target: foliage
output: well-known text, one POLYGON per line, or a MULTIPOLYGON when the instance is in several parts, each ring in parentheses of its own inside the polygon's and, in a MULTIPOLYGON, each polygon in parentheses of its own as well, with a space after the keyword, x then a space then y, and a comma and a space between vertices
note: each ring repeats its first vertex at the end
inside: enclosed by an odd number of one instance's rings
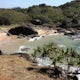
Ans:
POLYGON ((7 18, 12 24, 17 23, 22 23, 26 22, 26 16, 22 13, 12 10, 0 10, 0 16, 3 17, 7 18))
POLYGON ((72 49, 68 49, 68 48, 65 50, 61 48, 58 47, 57 44, 53 43, 51 43, 47 45, 42 46, 44 47, 39 47, 36 49, 35 50, 33 54, 32 53, 32 58, 33 56, 34 60, 39 57, 44 57, 42 58, 47 57, 48 57, 52 60, 54 65, 56 65, 57 61, 58 63, 62 62, 60 63, 66 63, 70 65, 80 65, 79 61, 80 55, 75 51, 71 48, 72 49))
POLYGON ((31 18, 32 19, 38 19, 43 20, 44 24, 45 23, 51 24, 52 22, 52 24, 57 22, 63 19, 63 14, 61 9, 59 8, 54 8, 50 6, 46 6, 45 4, 40 4, 39 6, 35 6, 29 7, 27 12, 28 14, 31 18))
POLYGON ((80 9, 79 4, 80 6, 80 0, 78 1, 76 0, 74 1, 69 2, 71 3, 67 3, 61 6, 60 6, 63 10, 64 16, 68 17, 69 18, 77 18, 77 20, 80 14, 80 9))
POLYGON ((4 17, 8 19, 12 24, 19 23, 27 23, 27 22, 31 23, 32 20, 42 20, 40 21, 44 24, 54 25, 57 24, 57 23, 62 21, 66 19, 67 23, 68 21, 73 22, 70 24, 74 24, 74 23, 78 24, 79 21, 80 23, 80 0, 76 0, 69 2, 63 5, 57 7, 53 6, 54 7, 50 6, 49 6, 45 4, 34 5, 28 8, 22 8, 18 7, 10 9, 0 9, 0 17, 4 17))
POLYGON ((10 21, 6 18, 4 17, 0 17, 0 25, 10 25, 10 21))
MULTIPOLYGON (((42 58, 46 57, 50 57, 48 58, 52 59, 53 63, 54 61, 57 62, 55 61, 60 61, 60 60, 62 56, 62 54, 60 57, 60 55, 62 51, 62 50, 59 49, 55 43, 51 43, 47 45, 42 46, 44 47, 39 47, 36 49, 35 50, 33 54, 32 55, 35 59, 34 60, 38 57, 44 57, 42 58)), ((54 65, 55 65, 55 64, 54 63, 54 65)))

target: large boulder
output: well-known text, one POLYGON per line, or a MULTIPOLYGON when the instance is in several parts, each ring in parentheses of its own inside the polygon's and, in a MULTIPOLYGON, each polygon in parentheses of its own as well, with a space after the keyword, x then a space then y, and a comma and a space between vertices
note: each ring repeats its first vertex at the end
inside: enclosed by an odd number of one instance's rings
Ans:
POLYGON ((24 36, 33 35, 37 35, 39 33, 30 27, 24 26, 18 26, 20 27, 11 28, 8 32, 9 34, 16 35, 26 35, 24 36))

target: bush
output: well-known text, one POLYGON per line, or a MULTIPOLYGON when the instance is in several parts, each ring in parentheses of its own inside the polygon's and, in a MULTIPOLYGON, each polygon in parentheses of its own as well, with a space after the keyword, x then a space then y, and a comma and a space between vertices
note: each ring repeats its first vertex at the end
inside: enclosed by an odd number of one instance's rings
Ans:
POLYGON ((12 24, 24 23, 27 22, 27 15, 23 14, 25 13, 18 12, 14 10, 0 10, 0 16, 3 17, 7 18, 11 23, 12 24))
POLYGON ((4 17, 0 17, 0 25, 10 25, 10 21, 6 18, 4 17))
POLYGON ((32 20, 37 19, 41 20, 43 24, 47 24, 45 23, 49 24, 53 24, 58 22, 64 18, 62 11, 60 8, 54 8, 50 6, 48 6, 44 4, 40 4, 39 6, 34 6, 36 7, 33 6, 28 8, 28 13, 27 11, 29 17, 30 15, 31 19, 32 20))

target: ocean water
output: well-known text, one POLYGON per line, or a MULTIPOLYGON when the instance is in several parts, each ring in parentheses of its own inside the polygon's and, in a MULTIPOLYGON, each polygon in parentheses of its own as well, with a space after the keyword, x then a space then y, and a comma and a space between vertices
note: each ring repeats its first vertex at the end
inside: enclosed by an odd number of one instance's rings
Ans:
POLYGON ((78 52, 80 55, 80 40, 73 40, 66 36, 62 35, 53 35, 49 36, 45 36, 39 39, 34 39, 34 41, 26 41, 25 45, 23 45, 32 49, 34 49, 38 47, 38 46, 42 46, 53 42, 58 44, 59 47, 64 48, 72 48, 78 52))

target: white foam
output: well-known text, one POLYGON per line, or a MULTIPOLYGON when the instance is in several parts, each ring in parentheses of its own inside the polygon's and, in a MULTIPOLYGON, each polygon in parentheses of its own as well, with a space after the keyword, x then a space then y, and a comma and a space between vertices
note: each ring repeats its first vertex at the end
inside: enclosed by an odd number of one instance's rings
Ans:
POLYGON ((71 66, 69 70, 71 72, 75 72, 78 68, 79 67, 75 67, 71 66))
POLYGON ((30 38, 29 41, 34 41, 35 39, 34 38, 30 38))
POLYGON ((51 61, 48 57, 43 57, 45 58, 36 58, 37 63, 38 61, 38 66, 47 66, 51 65, 52 62, 51 61))
POLYGON ((38 40, 42 38, 42 36, 38 37, 30 38, 29 41, 33 41, 38 40))
POLYGON ((59 44, 58 47, 67 47, 65 45, 59 44))
POLYGON ((20 46, 18 52, 24 52, 21 50, 27 47, 25 46, 20 46))

